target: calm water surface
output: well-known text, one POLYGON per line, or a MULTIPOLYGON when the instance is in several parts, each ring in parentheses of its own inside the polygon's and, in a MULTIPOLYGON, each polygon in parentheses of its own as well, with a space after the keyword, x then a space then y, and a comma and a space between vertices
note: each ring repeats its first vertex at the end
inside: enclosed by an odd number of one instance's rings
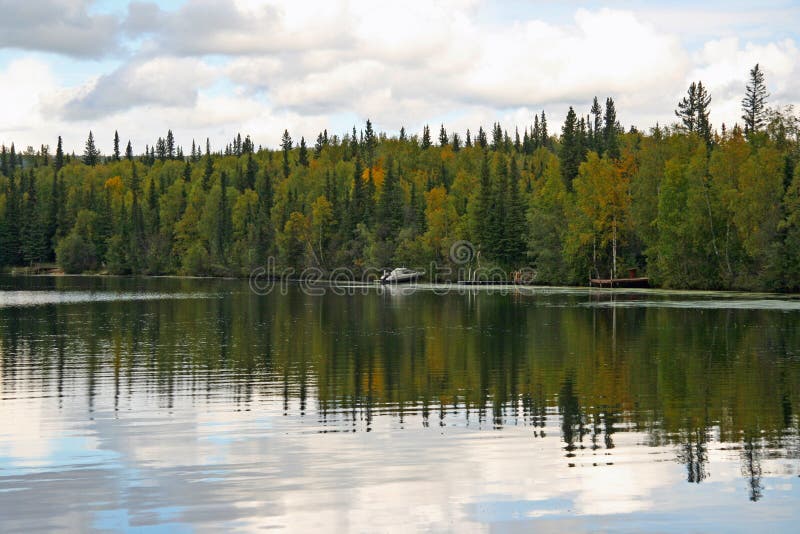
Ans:
POLYGON ((0 277, 0 532, 65 530, 246 531, 274 527, 300 531, 651 531, 797 531, 800 505, 800 300, 771 296, 701 293, 631 292, 538 289, 530 292, 475 291, 442 295, 430 288, 407 294, 370 289, 349 295, 308 296, 295 287, 265 296, 251 295, 246 282, 210 280, 0 277))

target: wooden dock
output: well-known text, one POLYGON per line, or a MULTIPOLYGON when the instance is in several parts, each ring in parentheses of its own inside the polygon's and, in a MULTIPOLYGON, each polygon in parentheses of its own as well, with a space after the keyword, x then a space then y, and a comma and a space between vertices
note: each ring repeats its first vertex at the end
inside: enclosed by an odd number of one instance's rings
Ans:
POLYGON ((630 277, 628 278, 600 279, 590 279, 590 287, 613 288, 649 288, 649 278, 645 277, 630 277))

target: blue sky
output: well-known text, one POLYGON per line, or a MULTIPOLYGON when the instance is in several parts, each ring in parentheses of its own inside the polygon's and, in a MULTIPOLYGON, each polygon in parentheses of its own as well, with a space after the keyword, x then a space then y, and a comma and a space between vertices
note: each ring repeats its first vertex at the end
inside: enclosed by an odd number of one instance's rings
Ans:
POLYGON ((314 138, 322 128, 341 135, 369 117, 379 129, 394 133, 402 126, 416 133, 426 124, 462 132, 499 121, 508 129, 530 125, 533 114, 545 109, 553 126, 560 125, 569 105, 585 115, 593 97, 614 97, 622 124, 644 127, 673 122, 675 104, 691 81, 702 80, 712 93, 712 124, 735 123, 748 71, 758 61, 766 73, 773 107, 800 103, 800 35, 800 4, 784 1, 746 2, 591 2, 446 0, 435 2, 412 0, 396 5, 359 0, 296 3, 282 0, 234 0, 225 4, 208 0, 169 0, 126 2, 107 0, 40 0, 26 3, 0 0, 0 143, 23 145, 54 144, 54 136, 63 135, 66 145, 78 151, 91 128, 103 150, 108 150, 115 129, 139 151, 171 128, 184 146, 207 137, 218 147, 240 132, 251 135, 256 143, 274 147, 285 127, 296 137, 314 138))

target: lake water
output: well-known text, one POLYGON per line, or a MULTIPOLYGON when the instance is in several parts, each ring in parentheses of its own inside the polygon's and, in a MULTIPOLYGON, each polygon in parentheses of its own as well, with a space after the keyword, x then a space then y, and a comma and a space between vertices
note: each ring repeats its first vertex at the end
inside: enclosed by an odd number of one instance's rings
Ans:
POLYGON ((274 527, 305 532, 459 531, 796 531, 800 513, 800 300, 769 295, 556 289, 450 292, 428 286, 409 292, 363 288, 308 296, 295 285, 261 296, 252 294, 246 281, 48 277, 3 278, 0 285, 0 532, 48 530, 243 531, 274 527))

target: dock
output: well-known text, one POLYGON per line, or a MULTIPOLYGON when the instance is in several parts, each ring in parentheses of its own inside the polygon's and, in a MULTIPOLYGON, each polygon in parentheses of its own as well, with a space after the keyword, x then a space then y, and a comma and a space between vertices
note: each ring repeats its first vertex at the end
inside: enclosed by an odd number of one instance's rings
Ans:
POLYGON ((649 278, 645 277, 630 277, 628 278, 600 279, 590 279, 590 287, 613 288, 649 288, 649 278))

